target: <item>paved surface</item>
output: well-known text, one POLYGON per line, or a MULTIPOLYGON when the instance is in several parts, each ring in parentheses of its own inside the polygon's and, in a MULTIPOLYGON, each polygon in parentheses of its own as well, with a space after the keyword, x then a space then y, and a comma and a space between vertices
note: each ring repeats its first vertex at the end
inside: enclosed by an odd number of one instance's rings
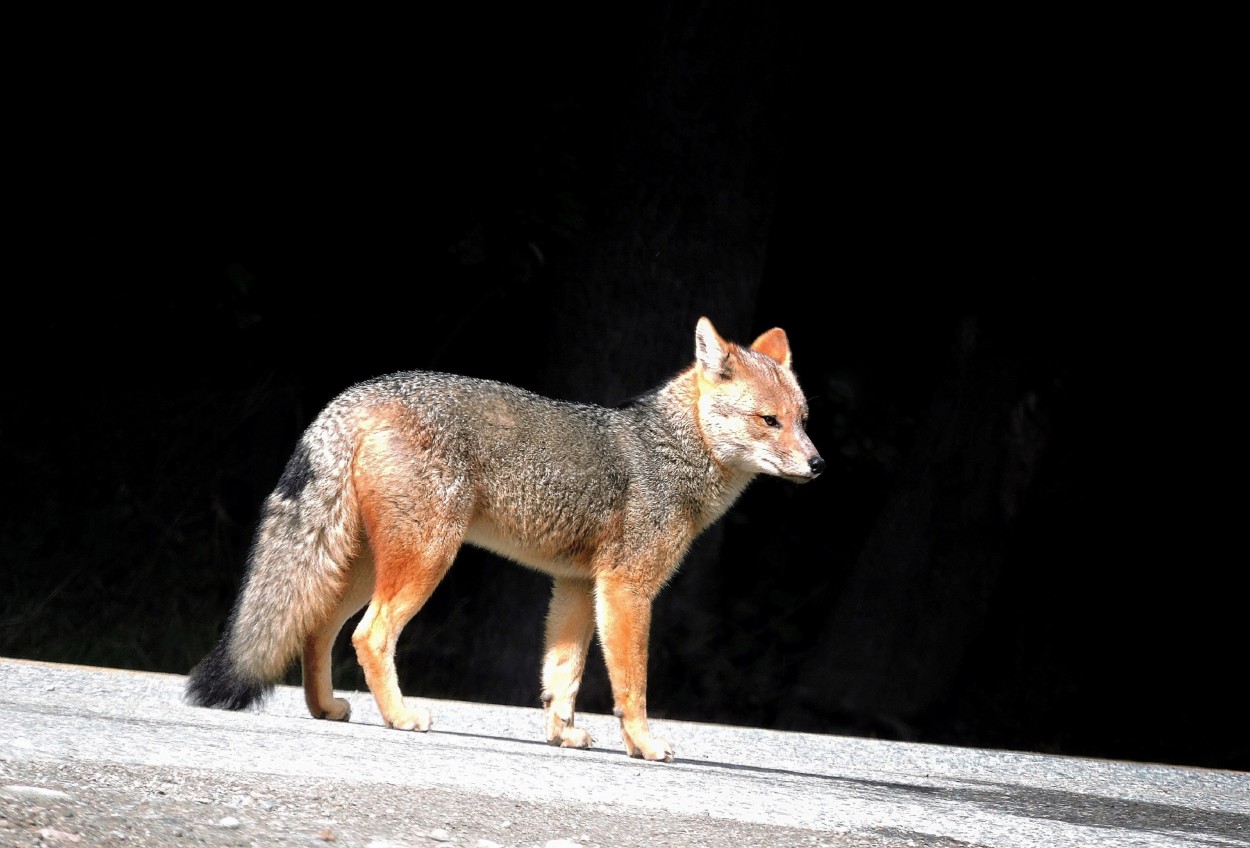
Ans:
POLYGON ((282 687, 262 710, 233 713, 189 707, 182 702, 183 677, 0 659, 0 846, 94 845, 423 846, 613 846, 1039 846, 1250 846, 1250 774, 770 731, 657 720, 653 728, 676 745, 677 762, 647 764, 624 756, 611 716, 578 715, 597 741, 590 751, 559 750, 540 743, 540 710, 434 701, 434 732, 418 735, 385 729, 368 694, 352 692, 353 721, 347 725, 309 719, 298 690, 282 687))

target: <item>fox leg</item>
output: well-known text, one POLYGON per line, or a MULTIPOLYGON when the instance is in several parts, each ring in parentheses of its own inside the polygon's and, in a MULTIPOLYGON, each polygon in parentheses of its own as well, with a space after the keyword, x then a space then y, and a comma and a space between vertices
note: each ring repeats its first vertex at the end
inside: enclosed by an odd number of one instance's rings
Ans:
POLYGON ((628 583, 601 577, 596 584, 596 608, 599 636, 609 674, 615 705, 614 713, 620 718, 623 739, 629 756, 646 759, 672 761, 673 748, 664 740, 650 734, 646 713, 647 658, 651 610, 651 597, 639 591, 628 583))
POLYGON ((372 600, 351 637, 368 686, 387 726, 397 729, 427 731, 431 725, 429 710, 406 707, 398 682, 394 659, 397 640, 404 627, 426 602, 452 564, 467 531, 464 521, 469 505, 460 501, 462 493, 451 480, 438 476, 442 468, 429 468, 428 457, 416 447, 412 439, 383 428, 362 440, 356 456, 353 479, 366 540, 373 553, 375 578, 372 600))
POLYGON ((368 687, 373 694, 385 723, 394 729, 427 731, 432 724, 428 709, 406 707, 399 685, 394 660, 395 649, 400 632, 428 599, 454 560, 457 545, 450 550, 432 550, 398 559, 375 550, 377 573, 374 595, 352 638, 368 687))
POLYGON ((308 710, 316 718, 345 721, 350 717, 350 703, 345 699, 334 697, 332 678, 332 646, 344 623, 368 602, 374 587, 374 571, 372 554, 367 545, 363 545, 362 549, 350 567, 347 584, 339 601, 322 626, 313 630, 305 639, 302 657, 303 683, 308 710))
POLYGON ((593 587, 590 581, 571 578, 555 578, 546 624, 545 657, 542 678, 547 740, 550 744, 565 747, 589 748, 594 742, 586 730, 574 727, 574 707, 584 669, 589 643, 594 631, 593 587))

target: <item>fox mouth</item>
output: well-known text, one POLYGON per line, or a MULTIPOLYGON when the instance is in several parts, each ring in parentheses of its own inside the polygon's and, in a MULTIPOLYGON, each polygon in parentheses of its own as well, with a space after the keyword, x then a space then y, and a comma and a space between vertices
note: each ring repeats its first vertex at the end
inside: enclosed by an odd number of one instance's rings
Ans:
POLYGON ((810 482, 816 479, 820 475, 822 470, 810 470, 803 472, 792 472, 783 470, 774 464, 769 473, 775 476, 790 482, 802 484, 810 482))
POLYGON ((761 473, 780 478, 793 483, 808 483, 820 476, 825 469, 825 463, 819 456, 807 461, 809 465, 801 470, 794 470, 793 464, 788 468, 783 468, 781 464, 771 457, 761 457, 754 466, 753 473, 761 473))

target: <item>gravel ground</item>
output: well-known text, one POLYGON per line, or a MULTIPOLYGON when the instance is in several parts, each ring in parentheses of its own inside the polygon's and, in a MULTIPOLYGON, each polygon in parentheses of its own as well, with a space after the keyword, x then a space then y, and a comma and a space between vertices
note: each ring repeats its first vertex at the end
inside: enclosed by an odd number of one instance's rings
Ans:
MULTIPOLYGON (((0 761, 0 846, 116 846, 122 848, 145 846, 330 846, 348 848, 426 848, 443 845, 458 848, 649 848, 661 846, 717 846, 787 848, 810 846, 877 848, 907 844, 894 834, 840 836, 791 828, 754 826, 714 819, 666 815, 653 819, 605 803, 535 810, 535 805, 501 798, 469 801, 455 793, 423 789, 418 796, 398 794, 399 789, 381 785, 282 778, 278 789, 256 774, 227 777, 191 769, 107 766, 0 761)), ((949 841, 950 848, 967 845, 949 841)))

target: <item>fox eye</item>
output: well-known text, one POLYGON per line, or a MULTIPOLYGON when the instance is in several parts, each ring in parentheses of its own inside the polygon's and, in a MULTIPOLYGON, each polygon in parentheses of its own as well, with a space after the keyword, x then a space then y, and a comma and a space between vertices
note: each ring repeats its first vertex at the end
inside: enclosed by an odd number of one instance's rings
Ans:
POLYGON ((771 428, 778 428, 780 424, 777 418, 771 415, 761 415, 760 417, 767 426, 771 428))

